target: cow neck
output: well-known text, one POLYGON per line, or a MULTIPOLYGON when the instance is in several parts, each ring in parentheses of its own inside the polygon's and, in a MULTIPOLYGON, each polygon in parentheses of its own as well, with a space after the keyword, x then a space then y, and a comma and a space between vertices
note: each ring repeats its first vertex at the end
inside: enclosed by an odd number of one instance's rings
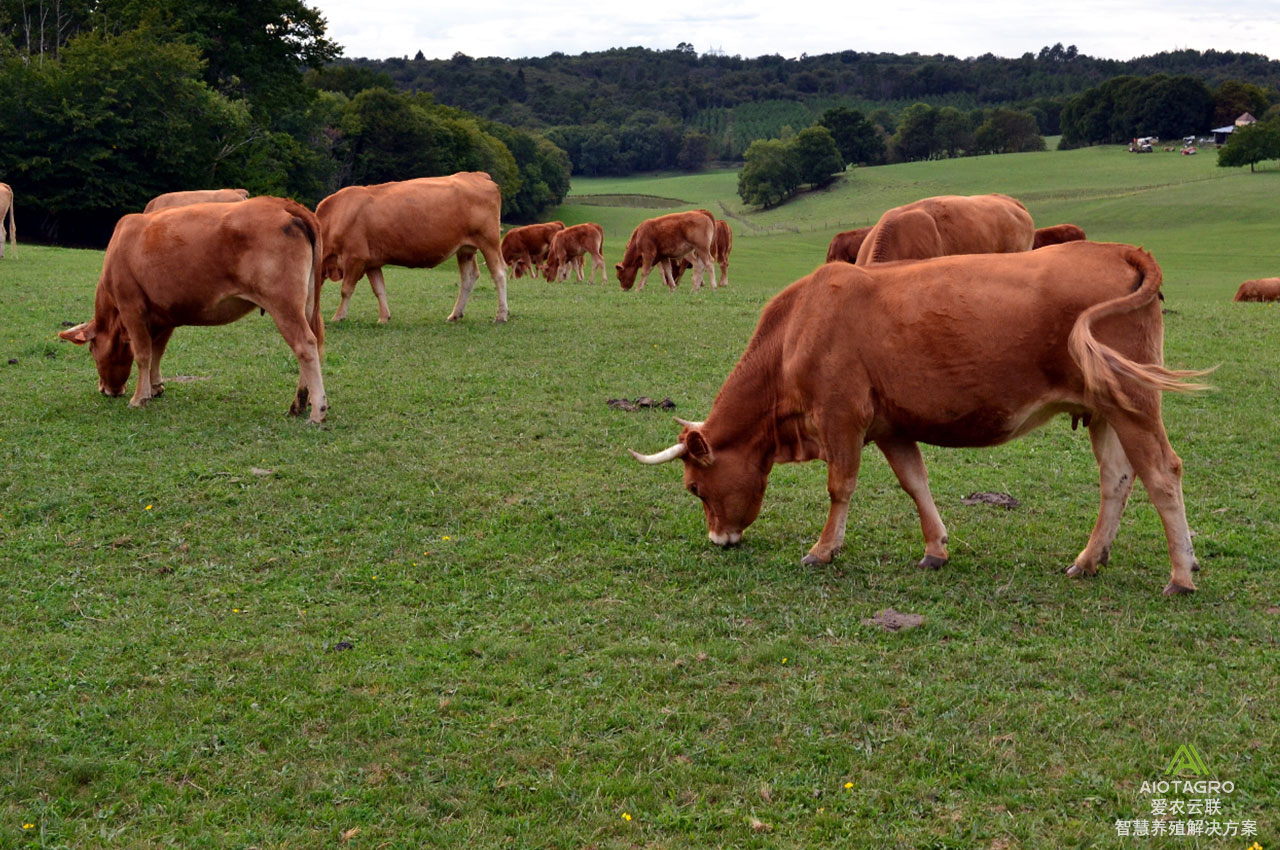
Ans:
POLYGON ((786 462, 791 454, 781 438, 780 425, 787 413, 779 409, 780 397, 777 379, 782 367, 781 327, 766 327, 763 322, 747 349, 717 395, 703 430, 714 452, 729 446, 744 450, 766 470, 777 460, 786 462))

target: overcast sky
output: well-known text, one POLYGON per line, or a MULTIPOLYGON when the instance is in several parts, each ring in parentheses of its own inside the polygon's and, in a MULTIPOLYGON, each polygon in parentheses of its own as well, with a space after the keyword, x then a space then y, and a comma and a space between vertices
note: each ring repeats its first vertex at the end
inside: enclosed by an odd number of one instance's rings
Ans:
POLYGON ((689 41, 699 53, 715 51, 748 57, 777 53, 787 57, 843 51, 948 54, 963 58, 988 53, 1012 58, 1060 42, 1090 56, 1123 59, 1183 48, 1248 51, 1280 58, 1280 3, 1275 0, 1240 0, 1220 7, 1210 0, 989 0, 977 3, 942 0, 883 0, 879 2, 800 0, 644 0, 589 2, 578 0, 426 0, 308 0, 328 21, 328 35, 343 46, 347 58, 413 57, 420 49, 427 58, 446 58, 459 51, 474 57, 539 57, 557 51, 569 54, 631 46, 668 49, 689 41))

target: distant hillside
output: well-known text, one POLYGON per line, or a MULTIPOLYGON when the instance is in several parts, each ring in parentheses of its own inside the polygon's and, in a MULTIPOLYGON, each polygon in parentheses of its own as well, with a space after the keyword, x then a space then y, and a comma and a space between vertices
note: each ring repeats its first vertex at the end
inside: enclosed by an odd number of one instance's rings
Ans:
POLYGON ((347 59, 338 62, 385 72, 402 89, 432 93, 437 100, 511 125, 538 128, 599 122, 621 125, 641 110, 659 114, 681 124, 708 123, 707 113, 767 100, 838 103, 865 108, 873 104, 894 107, 919 101, 962 108, 1014 104, 1028 107, 1038 100, 1059 100, 1117 76, 1162 74, 1195 76, 1212 87, 1229 78, 1280 89, 1280 63, 1258 54, 1183 50, 1123 61, 1092 58, 1060 44, 1013 59, 987 55, 971 58, 937 55, 843 52, 790 59, 775 55, 746 59, 737 56, 699 55, 688 44, 666 51, 635 47, 569 56, 558 52, 538 59, 473 58, 459 52, 450 60, 406 59, 347 59))

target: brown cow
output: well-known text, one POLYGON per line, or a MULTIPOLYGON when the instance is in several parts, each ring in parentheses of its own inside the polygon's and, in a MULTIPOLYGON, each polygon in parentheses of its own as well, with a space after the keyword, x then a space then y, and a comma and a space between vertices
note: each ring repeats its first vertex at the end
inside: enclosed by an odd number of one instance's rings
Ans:
MULTIPOLYGON (((732 230, 726 221, 716 219, 715 240, 712 246, 712 253, 720 269, 721 275, 719 286, 723 287, 728 285, 728 272, 729 258, 732 247, 732 230)), ((678 260, 670 260, 673 282, 678 285, 683 273, 693 266, 687 256, 678 260)))
POLYGON ((379 323, 386 323, 390 317, 381 268, 388 263, 414 268, 432 268, 456 254, 461 276, 459 295, 448 321, 460 320, 479 274, 476 252, 483 254, 498 295, 496 322, 505 322, 509 315, 506 290, 507 275, 500 248, 501 193, 496 183, 484 172, 462 172, 446 177, 423 178, 368 186, 348 186, 322 200, 315 211, 321 223, 325 253, 323 272, 330 280, 342 280, 342 298, 333 320, 344 320, 354 287, 366 273, 379 304, 379 323))
POLYGON ((649 273, 654 267, 658 267, 665 283, 673 291, 675 287, 671 266, 667 260, 680 259, 692 253, 694 257, 694 290, 701 288, 704 269, 710 269, 712 290, 717 286, 712 254, 715 230, 714 219, 705 209, 687 212, 673 213, 649 219, 641 223, 633 232, 625 248, 623 261, 615 266, 617 277, 623 290, 630 290, 640 275, 637 290, 642 289, 649 273))
POLYGON ((1086 239, 1085 231, 1074 224, 1061 224, 1053 226, 1035 229, 1032 250, 1041 248, 1045 246, 1086 239))
POLYGON ((1280 278, 1272 277, 1245 281, 1239 287, 1233 299, 1238 302, 1250 301, 1259 302, 1280 300, 1280 278))
POLYGON ((544 269, 545 280, 567 280, 571 265, 576 271, 578 281, 584 281, 584 255, 591 254, 593 266, 589 281, 594 284, 597 270, 599 269, 602 283, 607 282, 607 268, 603 254, 603 227, 596 223, 581 223, 567 228, 553 235, 544 269))
POLYGON ((8 237, 16 259, 16 225, 14 219, 14 203, 12 187, 5 183, 0 183, 0 259, 4 258, 4 243, 6 232, 4 221, 6 213, 8 217, 8 237))
POLYGON ((860 248, 872 231, 874 226, 867 226, 861 228, 840 232, 830 242, 825 262, 844 262, 852 264, 856 263, 858 252, 860 248))
POLYGON ((540 266, 546 261, 552 237, 566 227, 562 221, 547 222, 512 228, 501 240, 502 257, 515 278, 520 278, 527 273, 537 276, 540 266))
POLYGON ((1067 572, 1072 577, 1093 574, 1107 558, 1136 471, 1163 521, 1173 568, 1166 593, 1192 591, 1195 560, 1181 492, 1181 462, 1168 443, 1161 417, 1161 392, 1195 389, 1181 380, 1201 373, 1169 371, 1162 366, 1161 271, 1149 254, 1124 244, 1077 242, 1014 255, 959 256, 865 267, 829 263, 784 290, 767 305, 748 348, 718 394, 705 423, 684 423, 678 442, 660 454, 635 457, 648 464, 683 458, 685 486, 702 500, 711 540, 721 546, 736 543, 759 512, 772 464, 819 459, 827 461, 831 508, 823 533, 803 563, 828 563, 841 546, 864 443, 876 443, 917 507, 926 543, 922 567, 937 568, 948 560, 946 531, 931 496, 918 442, 965 448, 997 445, 1027 433, 1061 412, 1086 421, 1101 477, 1101 508, 1088 544, 1067 572))
POLYGON ((233 203, 246 200, 250 193, 244 188, 223 188, 225 189, 180 191, 161 194, 149 201, 144 210, 145 214, 159 210, 199 203, 233 203))
POLYGON ((974 196, 941 196, 923 199, 885 212, 859 250, 856 264, 861 266, 894 260, 919 259, 958 254, 1001 253, 1030 251, 1034 237, 1034 226, 1031 216, 1020 202, 1006 195, 990 194, 974 196))
POLYGON ((299 360, 300 378, 290 413, 300 416, 311 402, 311 422, 323 422, 328 406, 320 369, 324 332, 317 287, 322 252, 319 221, 311 211, 290 200, 264 196, 233 204, 207 203, 121 217, 108 246, 96 294, 94 319, 58 334, 77 344, 88 343, 97 366, 100 391, 113 398, 122 394, 136 361, 139 379, 129 405, 140 406, 164 391, 159 364, 175 327, 186 325, 218 325, 233 322, 258 307, 270 315, 299 360))

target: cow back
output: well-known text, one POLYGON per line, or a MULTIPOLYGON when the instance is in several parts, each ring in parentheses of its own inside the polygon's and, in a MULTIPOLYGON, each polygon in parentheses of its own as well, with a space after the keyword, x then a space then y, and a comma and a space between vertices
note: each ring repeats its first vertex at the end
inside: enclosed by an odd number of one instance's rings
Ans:
POLYGON ((975 196, 941 196, 923 199, 888 211, 883 215, 859 250, 857 264, 975 253, 1011 253, 1031 250, 1034 240, 1034 226, 1031 216, 1020 202, 1006 195, 990 194, 975 196), (925 222, 926 217, 932 222, 931 226, 925 222))

